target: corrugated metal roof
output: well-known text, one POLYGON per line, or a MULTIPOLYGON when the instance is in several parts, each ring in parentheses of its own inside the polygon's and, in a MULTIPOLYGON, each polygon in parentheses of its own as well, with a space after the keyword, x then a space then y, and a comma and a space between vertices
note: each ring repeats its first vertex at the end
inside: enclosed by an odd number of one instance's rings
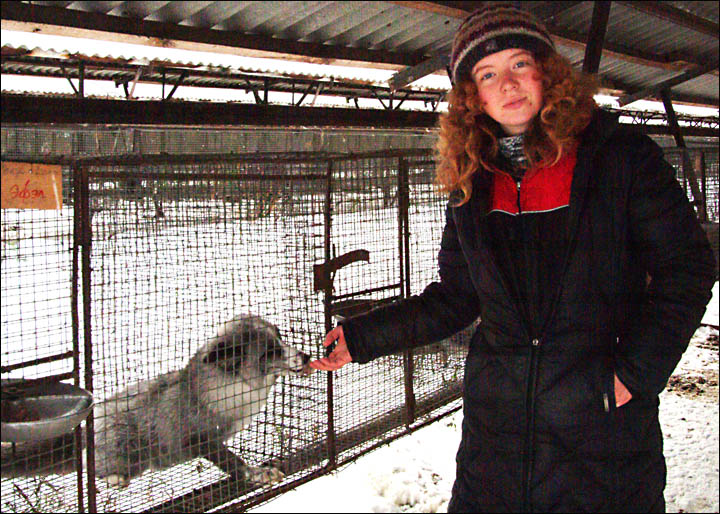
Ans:
MULTIPOLYGON (((114 17, 130 17, 140 22, 123 35, 129 39, 145 33, 157 45, 185 44, 203 46, 225 44, 237 50, 238 54, 253 52, 283 52, 293 58, 316 64, 364 60, 365 65, 398 70, 449 51, 454 33, 464 17, 468 2, 354 2, 256 1, 234 2, 144 1, 70 2, 38 1, 32 5, 59 8, 54 19, 48 13, 47 23, 87 28, 87 19, 77 23, 72 19, 56 21, 65 12, 79 13, 83 11, 109 16, 101 30, 123 32, 113 26, 114 17), (162 23, 174 40, 158 39, 156 28, 151 22, 162 23), (198 29, 189 36, 173 27, 198 29), (226 34, 227 38, 219 44, 217 34, 226 34)), ((677 24, 661 14, 649 12, 632 2, 612 2, 604 47, 613 50, 601 59, 599 72, 605 81, 616 85, 616 89, 644 88, 677 75, 686 69, 718 60, 718 36, 708 32, 707 25, 718 22, 718 4, 714 2, 675 2, 655 2, 659 9, 676 8, 675 17, 687 12, 702 18, 704 27, 692 27, 692 19, 677 24)), ((558 36, 558 50, 578 65, 582 63, 595 1, 569 2, 523 2, 523 6, 538 15, 558 36)), ((673 92, 714 105, 718 104, 717 70, 705 76, 674 87, 673 92)), ((246 71, 271 73, 279 71, 265 68, 246 71)), ((319 71, 316 78, 328 75, 319 71)), ((187 66, 203 63, 182 63, 187 66)))
MULTIPOLYGON (((94 54, 90 55, 74 52, 62 52, 38 48, 14 47, 10 45, 4 45, 1 52, 3 57, 1 71, 5 76, 16 75, 78 79, 79 73, 78 62, 84 63, 83 73, 84 79, 112 81, 116 87, 122 84, 128 85, 137 79, 139 83, 165 84, 170 89, 176 84, 199 88, 219 88, 243 90, 247 93, 254 91, 259 94, 268 91, 297 94, 297 98, 309 94, 311 98, 316 94, 326 97, 341 97, 350 100, 365 98, 386 101, 391 98, 398 101, 438 103, 446 92, 446 88, 412 87, 393 92, 386 86, 363 80, 346 80, 301 73, 267 72, 248 67, 219 66, 205 63, 172 61, 165 59, 128 58, 94 54)), ((195 91, 195 98, 202 98, 202 93, 195 91)))
POLYGON ((675 24, 662 18, 652 17, 613 1, 611 14, 606 35, 606 43, 618 43, 628 45, 654 53, 672 60, 681 61, 690 57, 710 58, 717 57, 717 50, 718 38, 695 31, 687 27, 675 24))
POLYGON ((708 1, 669 1, 664 3, 670 4, 677 8, 718 23, 719 19, 717 2, 708 1))

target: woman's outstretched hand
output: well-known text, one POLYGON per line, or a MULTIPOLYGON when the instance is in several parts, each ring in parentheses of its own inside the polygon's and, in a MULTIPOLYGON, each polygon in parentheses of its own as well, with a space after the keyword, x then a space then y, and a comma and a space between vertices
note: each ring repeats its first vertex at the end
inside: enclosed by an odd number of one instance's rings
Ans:
POLYGON ((341 368, 352 360, 345 340, 342 326, 339 326, 327 333, 322 346, 327 347, 337 340, 337 345, 330 355, 327 357, 312 361, 309 364, 312 368, 327 371, 334 371, 341 368))

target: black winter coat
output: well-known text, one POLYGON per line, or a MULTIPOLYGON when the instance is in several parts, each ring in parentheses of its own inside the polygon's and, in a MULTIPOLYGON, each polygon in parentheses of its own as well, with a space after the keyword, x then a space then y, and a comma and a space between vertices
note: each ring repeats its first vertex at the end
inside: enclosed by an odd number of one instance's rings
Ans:
POLYGON ((714 260, 707 238, 660 148, 648 138, 618 124, 617 117, 599 110, 581 139, 573 175, 567 219, 567 242, 543 330, 532 335, 522 310, 508 292, 488 240, 488 177, 478 173, 470 202, 458 207, 448 206, 439 257, 440 281, 430 284, 421 294, 343 322, 344 333, 353 362, 361 363, 408 348, 442 340, 481 318, 471 341, 464 374, 464 420, 450 511, 645 512, 664 509, 665 465, 658 414, 659 397, 703 315, 715 279, 714 260), (613 377, 615 372, 634 397, 622 407, 615 408, 613 377))

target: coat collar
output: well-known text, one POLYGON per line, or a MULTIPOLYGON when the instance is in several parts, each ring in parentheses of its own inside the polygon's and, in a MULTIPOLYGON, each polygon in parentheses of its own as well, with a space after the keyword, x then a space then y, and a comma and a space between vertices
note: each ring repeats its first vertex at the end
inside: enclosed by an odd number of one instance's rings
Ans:
MULTIPOLYGON (((557 302, 561 291, 570 256, 574 247, 581 213, 588 191, 588 187, 593 170, 593 160, 596 154, 605 144, 618 127, 618 115, 597 109, 590 123, 581 135, 577 152, 577 159, 571 187, 567 236, 568 244, 557 289, 554 296, 552 311, 557 302)), ((489 210, 491 177, 489 173, 476 173, 473 179, 473 193, 467 205, 457 210, 456 215, 467 216, 474 231, 468 242, 483 255, 483 260, 488 266, 488 272, 495 276, 507 293, 509 289, 500 272, 492 252, 488 246, 480 243, 487 240, 487 214, 489 210)), ((553 316, 552 314, 547 321, 549 323, 553 316)))

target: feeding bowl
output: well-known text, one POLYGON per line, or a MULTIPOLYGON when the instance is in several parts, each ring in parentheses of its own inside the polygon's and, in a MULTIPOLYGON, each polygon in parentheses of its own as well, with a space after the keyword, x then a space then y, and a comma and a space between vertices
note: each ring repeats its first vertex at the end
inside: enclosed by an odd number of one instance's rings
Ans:
POLYGON ((94 405, 93 397, 89 392, 76 386, 59 382, 30 382, 14 379, 3 379, 0 384, 2 393, 1 426, 1 442, 21 442, 42 440, 57 437, 75 428, 88 416, 94 405))

